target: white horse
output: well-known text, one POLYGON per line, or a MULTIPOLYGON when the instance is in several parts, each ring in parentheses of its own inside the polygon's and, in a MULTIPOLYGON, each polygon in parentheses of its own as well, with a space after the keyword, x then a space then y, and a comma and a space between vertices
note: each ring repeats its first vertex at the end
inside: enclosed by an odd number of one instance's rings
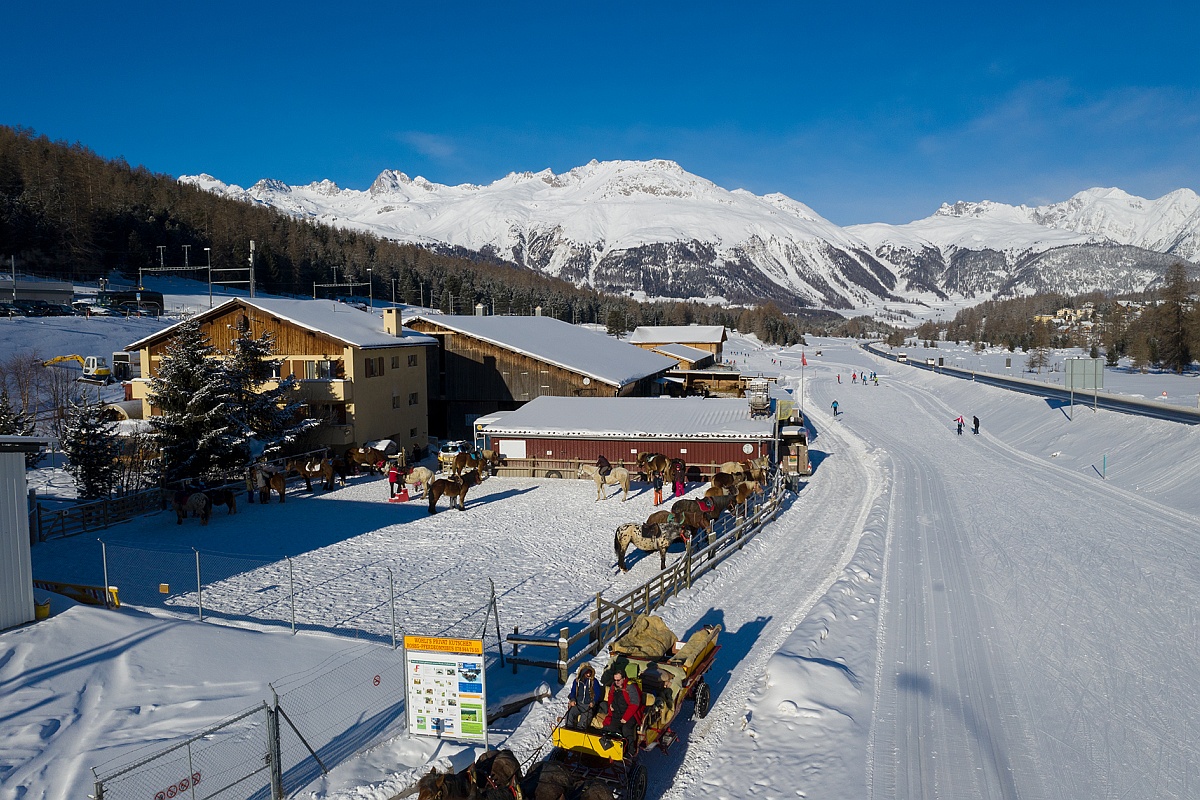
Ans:
POLYGON ((427 467, 421 466, 416 466, 410 471, 406 477, 406 482, 410 485, 414 486, 421 485, 426 493, 430 484, 434 479, 435 473, 427 467))
POLYGON ((627 500, 630 482, 630 472, 623 467, 613 467, 608 476, 600 476, 598 468, 594 465, 584 464, 579 467, 577 475, 579 478, 590 477, 595 483, 597 490, 597 500, 606 499, 605 485, 615 485, 621 487, 624 493, 622 501, 627 500))

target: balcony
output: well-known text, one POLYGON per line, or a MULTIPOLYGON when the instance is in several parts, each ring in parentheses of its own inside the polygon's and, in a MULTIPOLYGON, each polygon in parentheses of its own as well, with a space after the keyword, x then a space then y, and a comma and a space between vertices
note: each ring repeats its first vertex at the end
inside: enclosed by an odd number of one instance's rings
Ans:
POLYGON ((353 383, 347 380, 339 379, 315 379, 311 380, 298 380, 300 392, 305 401, 312 405, 351 402, 353 398, 353 383))

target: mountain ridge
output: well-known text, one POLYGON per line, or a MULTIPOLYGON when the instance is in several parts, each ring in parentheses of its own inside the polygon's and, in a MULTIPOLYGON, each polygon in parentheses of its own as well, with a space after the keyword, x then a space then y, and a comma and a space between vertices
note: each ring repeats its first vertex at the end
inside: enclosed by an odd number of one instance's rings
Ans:
POLYGON ((424 246, 470 250, 603 291, 657 298, 716 298, 737 303, 774 299, 786 305, 851 310, 902 301, 982 300, 1047 291, 1138 291, 1152 285, 1175 260, 1193 261, 1200 253, 1200 196, 1186 188, 1150 201, 1113 188, 1087 189, 1060 203, 1031 207, 985 201, 945 203, 932 216, 902 225, 878 223, 838 227, 801 202, 780 193, 759 196, 742 189, 727 190, 668 161, 593 161, 565 172, 513 172, 487 185, 442 185, 395 170, 383 170, 367 190, 342 189, 329 179, 298 187, 265 178, 246 190, 207 175, 183 176, 178 180, 221 195, 272 207, 297 217, 371 232, 384 238, 424 246))

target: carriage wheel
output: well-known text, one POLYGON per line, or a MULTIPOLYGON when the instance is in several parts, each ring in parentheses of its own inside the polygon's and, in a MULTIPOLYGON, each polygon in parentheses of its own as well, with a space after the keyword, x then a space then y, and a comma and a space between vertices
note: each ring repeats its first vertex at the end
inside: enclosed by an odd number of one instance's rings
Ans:
POLYGON ((702 680, 696 687, 694 694, 694 713, 697 718, 704 718, 707 714, 709 710, 711 697, 710 692, 710 686, 702 680))
POLYGON ((628 800, 644 800, 647 787, 647 772, 644 765, 638 765, 635 770, 628 786, 627 795, 628 800))

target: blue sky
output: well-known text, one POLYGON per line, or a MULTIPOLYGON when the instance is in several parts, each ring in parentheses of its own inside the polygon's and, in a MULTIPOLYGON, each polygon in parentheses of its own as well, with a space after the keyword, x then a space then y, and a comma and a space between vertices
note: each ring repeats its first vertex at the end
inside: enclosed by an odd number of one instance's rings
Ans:
POLYGON ((245 187, 264 177, 297 184, 328 178, 344 187, 363 189, 385 168, 443 183, 489 183, 513 171, 566 170, 592 160, 665 158, 726 188, 785 193, 838 224, 909 221, 932 214, 942 202, 983 199, 1030 204, 1058 201, 1091 186, 1115 186, 1151 199, 1181 186, 1200 190, 1200 65, 1195 44, 1200 6, 1187 2, 997 3, 594 3, 231 3, 12 3, 3 14, 0 121, 174 176, 204 172, 245 187))

